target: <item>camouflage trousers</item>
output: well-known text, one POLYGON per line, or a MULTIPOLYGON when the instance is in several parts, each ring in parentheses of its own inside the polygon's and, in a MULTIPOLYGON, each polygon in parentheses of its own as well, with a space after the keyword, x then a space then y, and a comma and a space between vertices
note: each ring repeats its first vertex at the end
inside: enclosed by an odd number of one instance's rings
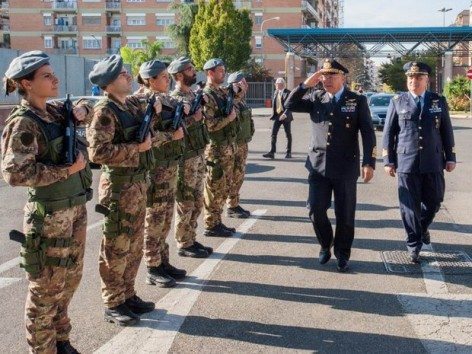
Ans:
MULTIPOLYGON (((175 237, 179 248, 192 246, 196 238, 196 231, 198 224, 198 218, 202 210, 204 201, 203 196, 203 189, 206 163, 203 155, 199 155, 185 160, 183 167, 183 182, 178 184, 179 193, 183 196, 177 198, 176 207, 177 211, 175 221, 175 237)), ((181 174, 180 169, 183 166, 179 166, 179 175, 181 174)))
POLYGON ((99 268, 102 284, 102 296, 105 306, 110 308, 122 304, 127 299, 135 295, 135 280, 142 257, 147 185, 146 181, 126 183, 119 187, 119 196, 115 196, 111 189, 118 188, 106 176, 102 174, 99 186, 99 200, 100 204, 111 207, 116 204, 114 215, 110 213, 105 219, 99 259, 99 268), (112 233, 114 229, 118 231, 112 233))
POLYGON ((177 185, 177 165, 168 167, 158 167, 154 169, 151 175, 151 185, 148 194, 148 206, 146 209, 146 213, 144 239, 144 254, 145 262, 147 267, 156 267, 163 263, 169 263, 169 246, 166 239, 171 227, 172 220, 175 202, 175 196, 177 185))
POLYGON ((228 195, 229 187, 232 177, 234 166, 234 161, 236 150, 236 145, 232 144, 219 147, 211 144, 205 149, 206 171, 204 191, 204 225, 206 229, 212 228, 221 222, 221 217, 225 201, 228 195))
MULTIPOLYGON (((71 328, 70 320, 68 316, 68 307, 82 277, 83 261, 85 247, 87 220, 87 211, 84 204, 67 209, 59 210, 47 215, 44 220, 42 238, 69 238, 73 240, 69 247, 47 247, 46 256, 51 257, 70 258, 75 262, 71 267, 47 266, 37 275, 33 276, 27 273, 27 277, 29 281, 25 310, 25 319, 28 345, 31 353, 56 353, 56 341, 68 341, 71 328)), ((32 222, 30 215, 35 212, 36 203, 28 202, 25 207, 24 232, 28 233, 32 227, 32 222)))
POLYGON ((228 207, 232 208, 237 207, 240 203, 240 195, 239 193, 243 183, 245 175, 246 164, 248 153, 248 143, 242 143, 237 146, 237 151, 235 155, 234 162, 232 177, 233 177, 229 187, 229 191, 226 203, 228 207))

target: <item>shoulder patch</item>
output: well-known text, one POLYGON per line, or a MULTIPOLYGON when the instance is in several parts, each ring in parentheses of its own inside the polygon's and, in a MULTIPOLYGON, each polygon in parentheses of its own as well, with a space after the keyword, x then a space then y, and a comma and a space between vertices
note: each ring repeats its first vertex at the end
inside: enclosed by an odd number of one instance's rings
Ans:
POLYGON ((21 143, 25 146, 29 146, 33 143, 34 139, 34 135, 32 133, 28 132, 22 132, 20 136, 20 139, 21 143))

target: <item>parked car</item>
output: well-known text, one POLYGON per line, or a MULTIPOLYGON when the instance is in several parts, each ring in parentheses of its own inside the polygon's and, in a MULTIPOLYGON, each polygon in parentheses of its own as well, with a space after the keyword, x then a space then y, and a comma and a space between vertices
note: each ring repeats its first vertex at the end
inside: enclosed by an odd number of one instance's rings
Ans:
POLYGON ((390 94, 380 93, 382 94, 375 94, 370 97, 369 101, 369 106, 371 113, 373 125, 375 129, 382 130, 384 126, 387 112, 390 101, 394 95, 390 94))
POLYGON ((364 95, 367 97, 368 101, 372 95, 376 94, 376 92, 367 91, 369 92, 364 92, 364 95))

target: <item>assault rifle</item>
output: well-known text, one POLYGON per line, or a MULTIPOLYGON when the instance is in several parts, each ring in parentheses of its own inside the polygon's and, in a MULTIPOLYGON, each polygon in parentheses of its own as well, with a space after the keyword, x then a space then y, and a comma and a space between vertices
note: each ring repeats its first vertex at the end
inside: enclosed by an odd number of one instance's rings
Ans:
POLYGON ((154 113, 154 105, 156 101, 156 99, 155 95, 153 95, 147 99, 147 105, 145 113, 144 118, 137 132, 137 136, 136 138, 138 142, 139 143, 143 143, 150 131, 151 124, 152 120, 152 117, 154 113))
POLYGON ((77 150, 76 122, 73 113, 73 107, 72 102, 70 98, 71 94, 66 94, 66 99, 64 102, 65 128, 64 141, 64 146, 63 150, 64 154, 64 163, 67 165, 72 165, 75 161, 77 150))

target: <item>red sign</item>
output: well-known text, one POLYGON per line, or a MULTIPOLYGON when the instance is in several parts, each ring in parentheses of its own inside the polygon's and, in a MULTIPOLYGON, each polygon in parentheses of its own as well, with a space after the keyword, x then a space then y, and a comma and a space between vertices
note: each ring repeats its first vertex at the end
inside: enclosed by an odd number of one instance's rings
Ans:
POLYGON ((471 80, 472 80, 472 69, 469 69, 466 74, 467 77, 471 80))

